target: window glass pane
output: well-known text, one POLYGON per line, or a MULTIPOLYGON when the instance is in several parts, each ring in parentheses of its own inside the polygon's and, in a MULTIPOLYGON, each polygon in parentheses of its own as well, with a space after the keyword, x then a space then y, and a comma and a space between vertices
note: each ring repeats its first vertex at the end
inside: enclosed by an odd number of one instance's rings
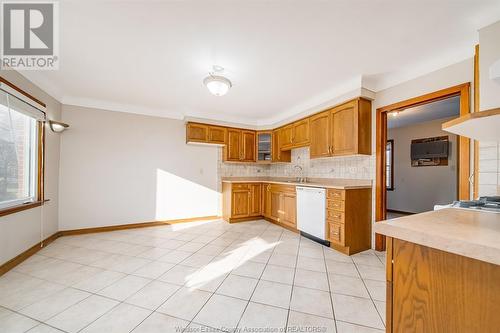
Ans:
POLYGON ((36 172, 37 150, 36 119, 8 107, 10 98, 3 95, 0 99, 0 203, 0 207, 4 207, 27 201, 34 200, 36 191, 36 172))

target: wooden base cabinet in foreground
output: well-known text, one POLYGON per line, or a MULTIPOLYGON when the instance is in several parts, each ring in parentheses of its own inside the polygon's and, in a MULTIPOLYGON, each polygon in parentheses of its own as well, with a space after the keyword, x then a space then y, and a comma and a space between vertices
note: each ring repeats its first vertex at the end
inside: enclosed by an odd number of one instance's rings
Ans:
POLYGON ((372 192, 371 188, 364 188, 362 189, 350 189, 346 190, 332 189, 327 189, 326 216, 326 234, 331 247, 345 254, 349 255, 364 251, 371 248, 371 196, 372 192))
POLYGON ((394 238, 387 237, 387 289, 386 332, 457 333, 487 333, 500 332, 500 266, 424 246, 394 238))

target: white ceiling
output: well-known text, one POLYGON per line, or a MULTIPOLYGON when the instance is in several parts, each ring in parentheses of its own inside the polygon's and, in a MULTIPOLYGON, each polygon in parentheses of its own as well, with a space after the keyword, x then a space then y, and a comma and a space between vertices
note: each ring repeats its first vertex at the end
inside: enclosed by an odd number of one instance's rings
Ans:
POLYGON ((392 116, 396 113, 388 114, 387 125, 389 129, 393 128, 404 127, 419 123, 440 119, 454 117, 458 117, 460 113, 460 97, 458 96, 422 105, 410 108, 397 112, 397 116, 392 116))
POLYGON ((223 1, 202 0, 198 1, 68 1, 60 1, 60 71, 27 71, 22 73, 63 103, 175 118, 189 116, 254 125, 268 125, 302 112, 308 107, 319 104, 360 87, 361 79, 372 82, 371 89, 378 90, 457 62, 472 56, 478 29, 500 18, 500 0, 381 0, 223 1), (201 82, 213 64, 224 66, 234 86, 225 97, 212 96, 201 82))

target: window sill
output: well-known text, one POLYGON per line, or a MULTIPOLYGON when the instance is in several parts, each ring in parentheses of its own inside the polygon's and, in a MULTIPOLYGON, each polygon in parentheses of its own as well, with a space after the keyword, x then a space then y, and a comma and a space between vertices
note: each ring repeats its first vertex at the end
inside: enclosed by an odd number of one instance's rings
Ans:
MULTIPOLYGON (((0 209, 0 217, 12 214, 26 210, 41 206, 44 201, 37 201, 28 203, 24 204, 21 204, 6 208, 2 209, 0 209)), ((50 200, 45 200, 45 202, 46 202, 50 200)))

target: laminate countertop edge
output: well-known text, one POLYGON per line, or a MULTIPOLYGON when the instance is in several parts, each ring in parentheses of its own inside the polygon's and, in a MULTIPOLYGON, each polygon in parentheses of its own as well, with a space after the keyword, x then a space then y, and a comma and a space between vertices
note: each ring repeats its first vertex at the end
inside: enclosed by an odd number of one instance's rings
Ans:
POLYGON ((373 228, 376 233, 399 239, 424 246, 474 259, 493 264, 500 265, 500 218, 500 214, 496 213, 475 211, 460 209, 450 208, 437 211, 423 213, 375 223, 373 228), (433 229, 433 223, 438 223, 433 229))
MULTIPOLYGON (((358 189, 373 188, 370 180, 366 181, 366 183, 340 184, 331 184, 312 181, 310 182, 306 182, 282 181, 278 180, 258 179, 239 179, 235 180, 229 179, 222 179, 222 183, 264 183, 284 185, 299 186, 321 188, 327 188, 347 190, 350 189, 358 189)), ((357 183, 357 180, 353 181, 357 183)))

